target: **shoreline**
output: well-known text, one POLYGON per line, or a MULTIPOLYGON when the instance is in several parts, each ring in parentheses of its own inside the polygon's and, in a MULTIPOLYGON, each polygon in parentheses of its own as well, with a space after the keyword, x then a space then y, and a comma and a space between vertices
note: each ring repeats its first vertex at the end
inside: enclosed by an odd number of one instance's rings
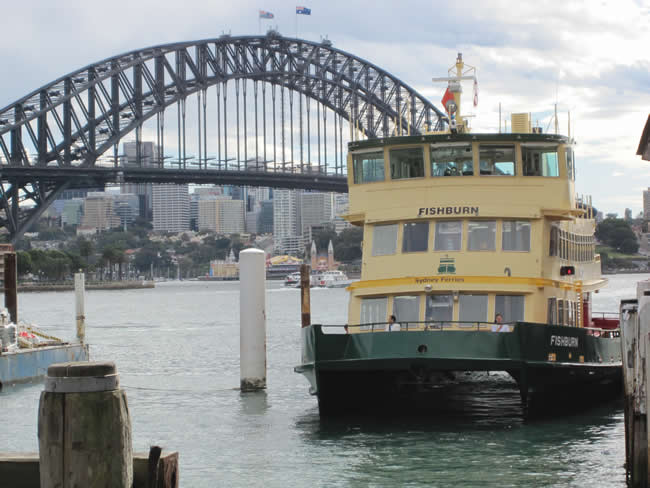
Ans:
MULTIPOLYGON (((154 281, 142 280, 137 280, 133 281, 118 281, 96 282, 85 282, 85 290, 113 290, 136 289, 146 289, 155 287, 154 281)), ((19 283, 17 287, 18 292, 62 291, 74 291, 74 282, 68 283, 19 283)))

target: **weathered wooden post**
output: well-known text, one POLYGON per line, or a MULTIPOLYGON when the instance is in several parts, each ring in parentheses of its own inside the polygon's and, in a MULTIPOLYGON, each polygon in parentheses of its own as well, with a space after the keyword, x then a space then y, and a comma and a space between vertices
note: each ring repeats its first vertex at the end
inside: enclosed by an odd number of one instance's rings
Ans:
POLYGON ((114 362, 74 362, 56 364, 49 367, 44 390, 41 395, 39 407, 38 429, 41 488, 85 487, 108 488, 131 488, 133 483, 133 465, 131 425, 125 392, 119 389, 119 379, 114 362))
POLYGON ((5 306, 8 310, 11 322, 18 324, 17 307, 17 267, 16 252, 4 252, 4 292, 5 306))
POLYGON ((74 274, 75 296, 76 320, 76 331, 79 342, 83 343, 85 340, 85 277, 83 272, 79 272, 74 274))
POLYGON ((266 309, 265 274, 265 252, 258 249, 247 249, 239 253, 240 295, 240 383, 241 391, 253 391, 266 388, 266 309))
POLYGON ((300 285, 301 289, 301 325, 303 328, 308 326, 311 324, 310 307, 310 269, 308 265, 302 264, 300 268, 300 277, 301 281, 300 285))
MULTIPOLYGON (((646 487, 650 486, 650 463, 648 457, 650 453, 648 446, 649 437, 647 416, 649 391, 647 383, 649 377, 648 372, 650 364, 646 356, 650 350, 650 281, 637 282, 638 320, 638 355, 636 380, 638 384, 637 390, 639 409, 641 420, 639 427, 638 440, 639 474, 637 478, 639 484, 635 484, 633 479, 633 486, 646 487)), ((637 437, 635 433, 635 442, 637 441, 637 437)))
POLYGON ((626 465, 626 476, 628 483, 632 483, 632 478, 638 476, 637 455, 635 436, 639 419, 635 409, 635 379, 637 358, 638 328, 638 301, 634 299, 620 301, 620 319, 624 397, 624 414, 626 465))

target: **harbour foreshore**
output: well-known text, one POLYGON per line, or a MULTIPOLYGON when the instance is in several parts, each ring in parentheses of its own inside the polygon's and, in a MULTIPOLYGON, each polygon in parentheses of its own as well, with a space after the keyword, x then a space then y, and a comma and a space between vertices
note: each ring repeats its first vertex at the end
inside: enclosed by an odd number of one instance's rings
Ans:
MULTIPOLYGON (((86 290, 115 290, 134 289, 155 288, 155 282, 150 280, 124 280, 122 281, 86 281, 85 286, 86 290)), ((26 282, 18 284, 18 292, 25 292, 50 291, 69 291, 74 290, 74 282, 62 282, 48 283, 26 282)))

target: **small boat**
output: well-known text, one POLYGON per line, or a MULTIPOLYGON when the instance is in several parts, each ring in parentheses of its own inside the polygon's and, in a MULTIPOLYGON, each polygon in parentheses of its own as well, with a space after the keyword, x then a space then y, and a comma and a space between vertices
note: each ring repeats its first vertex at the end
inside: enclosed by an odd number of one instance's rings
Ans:
POLYGON ((284 281, 284 285, 286 286, 295 287, 300 285, 300 272, 295 272, 286 276, 284 281))
POLYGON ((341 288, 349 286, 353 282, 347 276, 346 274, 341 271, 337 270, 332 270, 328 271, 324 271, 320 276, 319 282, 319 286, 323 287, 332 288, 341 288))

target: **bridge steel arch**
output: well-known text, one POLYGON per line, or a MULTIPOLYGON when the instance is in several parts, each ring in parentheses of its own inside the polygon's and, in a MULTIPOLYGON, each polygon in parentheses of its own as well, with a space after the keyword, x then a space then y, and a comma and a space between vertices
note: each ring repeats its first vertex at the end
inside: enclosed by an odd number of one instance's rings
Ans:
MULTIPOLYGON (((164 117, 165 108, 177 103, 183 103, 188 96, 229 80, 251 80, 264 82, 300 93, 320 103, 347 121, 367 138, 377 138, 444 129, 446 116, 412 88, 384 70, 356 56, 334 48, 328 40, 319 43, 282 37, 275 32, 262 36, 221 37, 213 39, 162 45, 133 51, 95 63, 55 80, 0 110, 0 211, 0 225, 7 228, 15 242, 64 189, 124 180, 143 181, 142 171, 133 176, 128 168, 101 168, 98 158, 134 130, 138 142, 143 122, 155 116, 164 117)), ((325 189, 346 188, 342 163, 333 176, 320 168, 317 174, 292 167, 285 186, 279 174, 286 171, 285 167, 268 166, 265 160, 264 167, 241 173, 239 166, 232 180, 255 186, 267 186, 269 182, 278 187, 325 189), (277 173, 269 178, 260 178, 261 173, 277 173)), ((197 170, 185 169, 186 180, 228 184, 227 171, 203 172, 204 178, 193 174, 197 170)), ((183 175, 177 171, 170 175, 160 160, 159 169, 151 169, 149 176, 151 181, 183 182, 183 175)))

